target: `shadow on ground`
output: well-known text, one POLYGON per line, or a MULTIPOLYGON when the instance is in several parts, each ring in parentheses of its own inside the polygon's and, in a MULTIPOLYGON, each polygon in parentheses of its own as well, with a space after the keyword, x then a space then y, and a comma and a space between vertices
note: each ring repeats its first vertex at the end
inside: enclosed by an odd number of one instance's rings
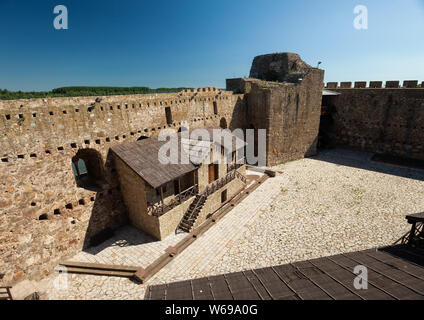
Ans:
POLYGON ((101 242, 100 244, 86 248, 82 251, 90 254, 95 255, 108 248, 113 247, 121 247, 119 248, 134 246, 151 243, 160 241, 142 231, 137 229, 131 225, 128 224, 121 227, 114 231, 110 231, 109 235, 107 240, 101 242))
POLYGON ((404 244, 399 244, 401 245, 395 245, 382 248, 378 250, 389 254, 398 258, 400 258, 416 264, 424 267, 424 249, 418 248, 414 248, 404 244))
POLYGON ((310 158, 315 160, 327 162, 343 166, 345 166, 382 173, 417 180, 424 181, 424 170, 415 168, 379 162, 371 160, 374 155, 375 154, 371 153, 354 150, 339 148, 333 149, 325 149, 319 151, 319 154, 310 158))

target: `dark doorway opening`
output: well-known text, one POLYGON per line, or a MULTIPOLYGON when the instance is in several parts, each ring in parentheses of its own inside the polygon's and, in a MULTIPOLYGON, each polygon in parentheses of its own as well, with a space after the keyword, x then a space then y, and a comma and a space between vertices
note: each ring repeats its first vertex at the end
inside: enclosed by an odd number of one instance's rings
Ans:
POLYGON ((178 195, 179 194, 181 190, 180 189, 180 185, 179 180, 174 180, 174 195, 178 195))
POLYGON ((223 203, 227 201, 227 190, 224 190, 221 194, 221 203, 223 203))
POLYGON ((213 103, 213 108, 215 116, 216 115, 218 114, 218 108, 217 103, 215 100, 213 103))
POLYGON ((78 186, 79 187, 94 191, 99 191, 106 184, 104 170, 103 160, 101 154, 97 150, 91 149, 80 149, 77 153, 72 159, 72 167, 75 179, 78 186))
POLYGON ((223 129, 227 129, 228 125, 227 127, 227 122, 225 118, 221 118, 220 123, 220 127, 223 129))
POLYGON ((166 119, 167 124, 169 125, 173 123, 172 116, 172 112, 170 107, 166 107, 165 109, 166 119))

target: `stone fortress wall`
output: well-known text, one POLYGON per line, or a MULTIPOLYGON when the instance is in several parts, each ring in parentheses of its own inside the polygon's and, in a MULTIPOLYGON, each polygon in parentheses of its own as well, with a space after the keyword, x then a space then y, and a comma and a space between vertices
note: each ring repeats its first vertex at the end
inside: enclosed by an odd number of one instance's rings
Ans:
MULTIPOLYGON (((267 129, 266 135, 266 164, 270 166, 316 154, 321 111, 324 70, 311 67, 302 60, 299 55, 292 53, 278 53, 259 56, 254 59, 250 73, 250 78, 227 79, 227 90, 246 94, 246 103, 248 123, 248 129, 267 129)), ((260 151, 260 146, 256 145, 256 149, 260 151)))
POLYGON ((424 81, 420 88, 417 80, 402 81, 386 81, 385 86, 382 81, 372 81, 368 83, 365 81, 353 82, 327 83, 326 88, 341 94, 337 96, 323 96, 323 103, 320 135, 325 145, 336 146, 346 146, 376 153, 387 154, 416 159, 424 159, 424 81))
POLYGON ((25 278, 38 279, 51 272, 60 260, 73 255, 84 247, 90 244, 90 239, 109 229, 114 229, 127 222, 127 216, 115 170, 108 149, 115 144, 134 141, 141 137, 156 136, 161 130, 169 128, 177 129, 182 126, 198 127, 226 125, 230 128, 244 127, 245 118, 243 97, 211 87, 171 94, 141 95, 122 96, 40 99, 0 101, 0 276, 0 283, 13 284, 25 278), (100 190, 78 187, 72 169, 72 159, 80 156, 86 161, 88 156, 98 162, 102 184, 100 190), (167 119, 166 110, 169 106, 172 119, 167 119))
POLYGON ((339 92, 339 96, 322 96, 324 70, 309 67, 297 54, 280 53, 255 57, 249 79, 227 79, 227 92, 210 87, 167 94, 37 99, 0 101, 0 284, 12 285, 24 279, 38 279, 50 273, 60 260, 72 256, 86 246, 100 241, 108 232, 128 222, 127 210, 123 203, 116 171, 108 150, 115 144, 134 141, 143 137, 156 136, 162 130, 170 128, 219 126, 231 129, 267 129, 266 159, 269 166, 315 154, 319 132, 330 144, 348 146, 370 151, 386 152, 424 159, 424 89, 417 88, 416 82, 405 82, 406 88, 399 88, 399 83, 388 82, 385 89, 374 81, 368 88, 365 82, 356 83, 353 89, 351 83, 328 84, 327 89, 339 92), (94 169, 99 182, 96 188, 78 186, 72 170, 72 163, 81 158, 94 169))

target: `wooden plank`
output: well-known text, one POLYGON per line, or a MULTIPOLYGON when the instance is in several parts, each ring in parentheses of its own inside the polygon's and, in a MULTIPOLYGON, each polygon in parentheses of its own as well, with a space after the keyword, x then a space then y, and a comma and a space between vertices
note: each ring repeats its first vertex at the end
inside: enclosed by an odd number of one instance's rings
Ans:
POLYGON ((357 275, 341 267, 337 264, 328 258, 324 258, 311 261, 310 262, 324 272, 329 276, 337 281, 350 291, 356 294, 360 297, 366 300, 394 300, 394 298, 386 293, 371 285, 369 285, 367 290, 359 290, 355 289, 354 284, 354 280, 357 275))
POLYGON ((68 261, 64 262, 60 262, 59 265, 67 267, 72 267, 99 270, 121 271, 132 272, 136 272, 140 267, 131 266, 113 265, 102 264, 90 263, 68 261))
POLYGON ((389 253, 404 260, 406 260, 420 266, 424 266, 424 255, 421 254, 414 250, 408 246, 404 245, 401 245, 392 247, 388 248, 385 248, 384 251, 385 252, 389 253))
POLYGON ((405 261, 390 254, 384 253, 386 252, 376 251, 367 251, 367 254, 375 258, 384 263, 390 264, 391 266, 396 267, 396 268, 414 276, 420 279, 424 280, 424 268, 415 265, 410 263, 405 263, 405 261))
POLYGON ((285 283, 303 300, 331 300, 332 298, 324 291, 304 275, 300 272, 292 265, 283 265, 281 266, 277 266, 272 268, 285 283))
POLYGON ((192 300, 193 298, 192 290, 191 281, 184 281, 180 282, 174 283, 168 285, 166 295, 166 300, 192 300))
POLYGON ((242 272, 237 272, 239 273, 234 273, 225 275, 229 288, 235 300, 259 300, 260 297, 253 286, 242 272))
POLYGON ((162 285, 158 285, 150 287, 150 300, 165 300, 166 298, 166 293, 167 285, 163 284, 162 285))
POLYGON ((221 276, 216 276, 208 277, 208 279, 210 283, 211 291, 214 298, 214 300, 234 300, 234 299, 229 288, 224 276, 220 275, 221 276))
POLYGON ((361 300, 361 298, 350 291, 341 284, 335 280, 330 277, 321 270, 313 265, 309 262, 304 263, 294 263, 293 266, 297 268, 301 273, 307 277, 317 285, 321 288, 335 300, 361 300))
POLYGON ((424 295, 424 281, 413 276, 398 269, 387 264, 381 262, 364 253, 357 253, 353 254, 347 254, 348 257, 355 260, 359 264, 361 264, 374 271, 390 279, 395 283, 398 283, 420 295, 424 295))
POLYGON ((289 288, 278 276, 271 268, 263 268, 261 269, 253 270, 254 273, 271 297, 276 300, 284 300, 297 294, 289 288))
POLYGON ((206 278, 204 278, 200 279, 192 280, 192 286, 193 296, 194 300, 213 300, 213 297, 210 285, 210 281, 206 278))
POLYGON ((134 276, 134 272, 117 271, 107 270, 94 269, 80 268, 74 267, 70 267, 66 269, 68 273, 80 274, 95 275, 102 276, 106 276, 123 277, 130 278, 134 276))
POLYGON ((270 300, 272 299, 270 295, 262 284, 253 272, 252 270, 242 272, 244 273, 246 277, 255 289, 258 294, 262 300, 270 300))
MULTIPOLYGON (((393 281, 385 276, 376 272, 369 268, 368 269, 368 284, 374 286, 384 292, 399 300, 402 299, 418 299, 422 296, 413 291, 398 283, 393 281)), ((348 269, 353 273, 354 266, 362 265, 356 261, 350 259, 345 256, 337 256, 329 258, 338 264, 348 269)))

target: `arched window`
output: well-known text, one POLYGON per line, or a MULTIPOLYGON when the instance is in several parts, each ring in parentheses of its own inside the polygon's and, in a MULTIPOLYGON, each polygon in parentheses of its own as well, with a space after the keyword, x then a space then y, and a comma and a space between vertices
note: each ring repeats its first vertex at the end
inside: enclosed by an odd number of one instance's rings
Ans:
POLYGON ((136 140, 139 141, 144 140, 150 138, 146 136, 141 136, 136 140))
POLYGON ((220 123, 220 127, 223 129, 227 129, 228 125, 227 127, 227 122, 225 118, 221 118, 220 123))
POLYGON ((79 187, 95 191, 102 187, 106 183, 105 179, 104 170, 103 160, 101 154, 97 151, 93 149, 80 149, 77 153, 72 159, 72 168, 76 182, 79 187))

